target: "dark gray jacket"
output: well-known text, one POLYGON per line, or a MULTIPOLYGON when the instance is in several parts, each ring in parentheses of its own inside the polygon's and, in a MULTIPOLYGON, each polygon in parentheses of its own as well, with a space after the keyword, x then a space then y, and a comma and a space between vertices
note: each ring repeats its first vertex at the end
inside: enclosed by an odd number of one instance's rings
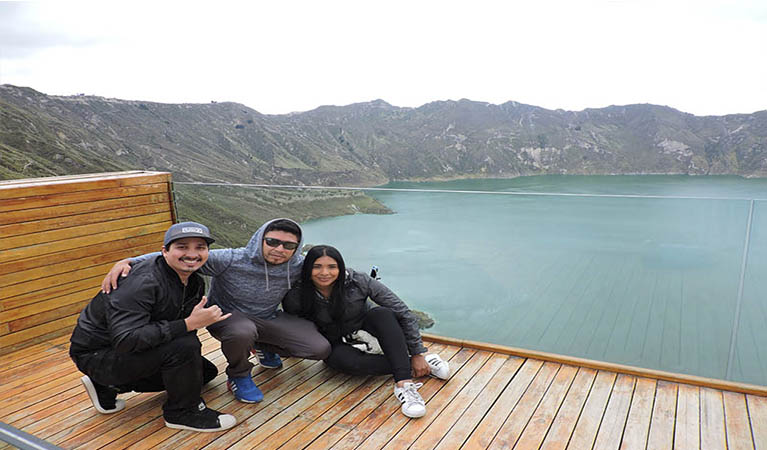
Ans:
POLYGON ((427 350, 423 345, 416 317, 402 300, 382 283, 365 274, 347 268, 344 288, 345 310, 341 330, 336 327, 332 318, 330 308, 330 303, 318 293, 315 299, 316 303, 312 313, 303 309, 301 301, 301 289, 300 285, 293 287, 287 294, 283 300, 283 308, 286 312, 302 317, 315 323, 322 334, 332 342, 337 342, 341 337, 360 329, 366 313, 372 306, 367 300, 369 298, 378 305, 391 309, 397 318, 404 333, 410 355, 423 353, 427 350))

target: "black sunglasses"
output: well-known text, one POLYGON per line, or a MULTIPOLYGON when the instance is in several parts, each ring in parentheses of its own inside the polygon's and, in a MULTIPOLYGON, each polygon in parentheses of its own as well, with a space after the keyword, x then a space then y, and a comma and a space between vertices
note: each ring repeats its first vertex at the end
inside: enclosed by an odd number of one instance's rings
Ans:
POLYGON ((285 241, 274 238, 264 238, 264 242, 271 247, 276 248, 282 245, 285 250, 294 250, 298 247, 298 243, 289 241, 285 241))

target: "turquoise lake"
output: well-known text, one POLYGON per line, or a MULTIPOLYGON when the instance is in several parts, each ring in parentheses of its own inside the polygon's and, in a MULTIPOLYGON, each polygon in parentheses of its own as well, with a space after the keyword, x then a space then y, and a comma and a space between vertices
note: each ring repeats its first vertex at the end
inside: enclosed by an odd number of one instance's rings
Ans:
POLYGON ((380 267, 381 280, 413 308, 427 312, 436 322, 430 333, 643 367, 767 385, 767 189, 767 179, 643 175, 639 176, 536 176, 511 179, 389 184, 383 187, 412 191, 367 191, 396 212, 390 215, 356 215, 317 220, 303 224, 307 244, 332 244, 342 252, 349 267, 368 272, 373 264, 380 267))

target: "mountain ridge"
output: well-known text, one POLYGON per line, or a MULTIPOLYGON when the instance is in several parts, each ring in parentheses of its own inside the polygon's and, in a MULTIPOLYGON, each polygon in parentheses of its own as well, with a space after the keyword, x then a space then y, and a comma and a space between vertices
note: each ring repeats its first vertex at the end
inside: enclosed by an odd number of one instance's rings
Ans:
POLYGON ((392 181, 555 174, 626 174, 630 173, 723 174, 767 177, 767 111, 721 116, 695 116, 670 107, 648 104, 619 105, 575 111, 551 110, 510 100, 499 105, 465 99, 436 101, 417 107, 396 107, 380 99, 343 106, 326 105, 304 112, 268 116, 239 103, 169 104, 88 96, 49 96, 30 88, 0 85, 0 179, 6 179, 115 170, 140 169, 169 170, 178 181, 212 181, 226 183, 244 183, 371 186, 392 181))

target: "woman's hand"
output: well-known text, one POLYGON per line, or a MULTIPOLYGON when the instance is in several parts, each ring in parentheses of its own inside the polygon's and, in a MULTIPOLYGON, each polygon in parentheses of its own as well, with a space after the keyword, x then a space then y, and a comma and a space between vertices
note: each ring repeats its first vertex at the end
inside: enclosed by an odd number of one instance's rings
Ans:
POLYGON ((426 360, 424 354, 417 354, 411 356, 411 366, 413 373, 414 378, 422 377, 430 374, 430 368, 426 360))

